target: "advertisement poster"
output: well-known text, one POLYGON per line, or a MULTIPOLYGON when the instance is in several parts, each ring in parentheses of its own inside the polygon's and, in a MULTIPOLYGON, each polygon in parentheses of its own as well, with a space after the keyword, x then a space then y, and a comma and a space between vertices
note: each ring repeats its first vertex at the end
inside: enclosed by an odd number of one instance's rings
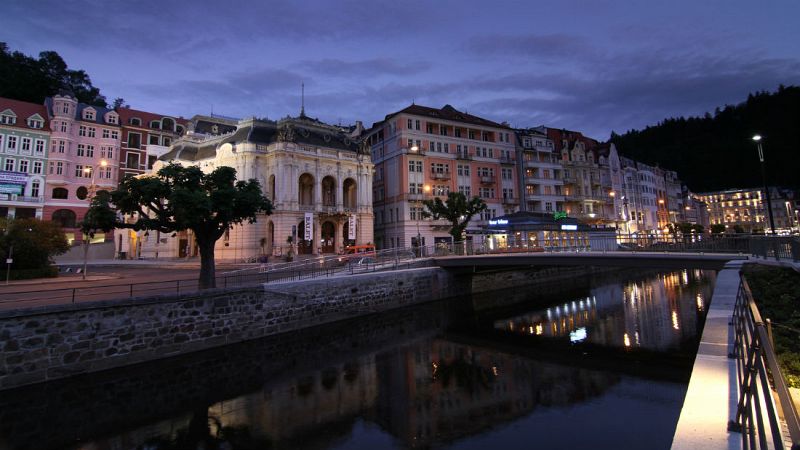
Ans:
POLYGON ((313 213, 305 212, 304 227, 304 240, 309 241, 313 240, 313 213))

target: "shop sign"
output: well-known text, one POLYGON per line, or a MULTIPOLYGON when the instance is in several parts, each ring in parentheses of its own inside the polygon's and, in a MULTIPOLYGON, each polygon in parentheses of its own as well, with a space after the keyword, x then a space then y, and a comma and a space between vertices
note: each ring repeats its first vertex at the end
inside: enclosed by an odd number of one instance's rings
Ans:
POLYGON ((561 230, 566 231, 577 231, 578 228, 577 225, 573 224, 562 224, 561 226, 561 230))
POLYGON ((16 184, 0 183, 0 193, 9 194, 15 194, 19 195, 23 192, 24 185, 16 184))
POLYGON ((28 179, 28 175, 22 172, 0 171, 0 184, 19 184, 23 185, 27 184, 28 179))

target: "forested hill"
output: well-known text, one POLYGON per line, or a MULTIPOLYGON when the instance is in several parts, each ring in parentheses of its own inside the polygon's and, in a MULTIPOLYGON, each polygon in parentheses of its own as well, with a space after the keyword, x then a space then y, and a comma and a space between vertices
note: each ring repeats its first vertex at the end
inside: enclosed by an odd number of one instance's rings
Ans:
POLYGON ((694 192, 725 189, 763 186, 756 144, 751 137, 756 134, 761 134, 769 185, 799 188, 800 184, 800 86, 781 87, 774 93, 763 92, 749 95, 746 101, 735 106, 726 106, 702 117, 672 118, 642 130, 632 130, 622 135, 612 134, 611 140, 622 155, 647 163, 677 171, 680 178, 694 192))

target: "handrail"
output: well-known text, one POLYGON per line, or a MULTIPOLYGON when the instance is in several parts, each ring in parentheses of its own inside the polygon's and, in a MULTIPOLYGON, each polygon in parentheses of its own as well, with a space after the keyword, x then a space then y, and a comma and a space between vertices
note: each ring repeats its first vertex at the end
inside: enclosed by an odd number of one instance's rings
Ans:
POLYGON ((746 280, 740 274, 740 282, 732 319, 734 330, 734 345, 731 357, 736 359, 738 390, 738 399, 736 415, 729 423, 728 430, 742 433, 742 444, 744 449, 756 448, 765 449, 770 448, 799 450, 800 446, 800 422, 785 381, 779 367, 773 346, 746 280), (779 403, 781 414, 776 406, 776 399, 779 403), (772 395, 777 393, 777 399, 772 395))

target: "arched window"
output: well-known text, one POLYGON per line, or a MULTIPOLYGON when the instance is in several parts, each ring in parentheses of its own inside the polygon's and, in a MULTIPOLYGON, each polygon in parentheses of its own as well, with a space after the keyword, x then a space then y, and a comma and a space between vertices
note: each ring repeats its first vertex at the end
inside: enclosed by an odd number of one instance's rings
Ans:
POLYGON ((313 176, 307 173, 305 173, 300 176, 299 181, 299 205, 309 206, 314 205, 314 180, 313 176))
POLYGON ((329 176, 325 176, 322 181, 322 200, 324 206, 335 206, 336 202, 336 184, 334 178, 329 176))
POLYGON ((65 209, 61 209, 55 211, 52 216, 52 221, 58 224, 63 228, 76 228, 76 215, 73 211, 65 209))
POLYGON ((64 188, 54 188, 52 194, 52 198, 55 199, 67 199, 68 197, 68 190, 64 188))
POLYGON ((345 208, 357 208, 357 186, 355 181, 351 178, 347 178, 343 184, 343 202, 345 208))
POLYGON ((175 123, 173 119, 169 118, 163 118, 161 122, 161 128, 164 130, 171 131, 175 130, 175 123))
POLYGON ((141 126, 141 119, 136 117, 133 117, 129 119, 129 124, 135 126, 141 126))
POLYGON ((85 200, 87 198, 88 194, 88 190, 86 187, 82 186, 76 189, 76 197, 81 200, 85 200))

